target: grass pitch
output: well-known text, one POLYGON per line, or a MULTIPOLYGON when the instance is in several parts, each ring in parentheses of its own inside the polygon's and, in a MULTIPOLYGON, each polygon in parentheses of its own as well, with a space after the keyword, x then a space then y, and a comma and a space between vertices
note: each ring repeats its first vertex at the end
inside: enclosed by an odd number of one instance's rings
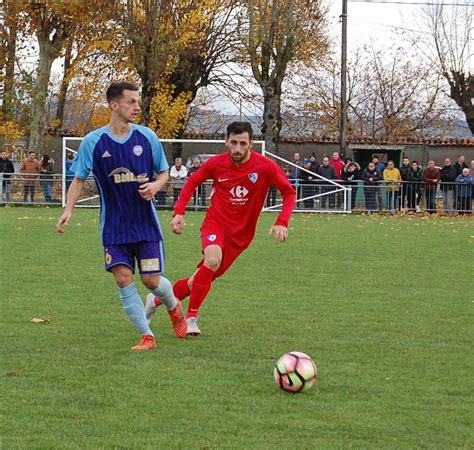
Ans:
MULTIPOLYGON (((201 311, 202 338, 175 339, 164 310, 151 322, 160 344, 156 351, 137 353, 128 350, 138 339, 123 313, 111 275, 103 271, 97 210, 76 210, 65 236, 56 235, 53 227, 61 209, 31 208, 0 209, 1 244, 0 411, 0 448, 30 448, 409 448, 420 447, 435 448, 473 447, 473 303, 474 221, 470 218, 448 218, 317 215, 295 215, 290 226, 290 240, 279 246, 265 235, 275 216, 263 214, 255 241, 223 278, 217 281, 201 311), (291 395, 279 390, 272 380, 273 364, 280 355, 293 349, 313 356, 320 372, 317 386, 303 395, 291 395), (49 324, 33 324, 32 317, 48 319, 49 324)), ((169 211, 161 216, 166 235, 167 275, 173 280, 192 273, 199 258, 199 227, 203 214, 188 213, 186 233, 180 238, 169 233, 167 224, 171 217, 169 211)))

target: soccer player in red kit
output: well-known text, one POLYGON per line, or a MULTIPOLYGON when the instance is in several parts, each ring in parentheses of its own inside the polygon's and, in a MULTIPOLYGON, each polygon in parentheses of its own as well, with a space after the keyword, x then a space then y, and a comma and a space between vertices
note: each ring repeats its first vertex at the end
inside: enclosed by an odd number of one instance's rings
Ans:
MULTIPOLYGON (((198 186, 207 180, 212 179, 211 203, 201 227, 201 238, 203 258, 198 265, 198 269, 191 277, 178 280, 173 287, 175 297, 181 300, 190 295, 190 301, 186 317, 187 321, 187 334, 196 336, 201 333, 197 325, 198 312, 210 290, 212 282, 226 272, 233 263, 248 246, 254 238, 258 218, 263 207, 270 184, 281 192, 283 200, 282 210, 268 233, 274 236, 277 242, 284 242, 288 236, 288 225, 296 200, 295 191, 283 172, 275 162, 253 151, 253 136, 251 124, 247 122, 234 122, 228 126, 225 145, 229 151, 211 158, 188 179, 174 208, 174 216, 171 222, 172 231, 178 235, 183 233, 185 208, 198 186)), ((152 294, 147 296, 145 310, 149 319, 161 301, 152 294)))

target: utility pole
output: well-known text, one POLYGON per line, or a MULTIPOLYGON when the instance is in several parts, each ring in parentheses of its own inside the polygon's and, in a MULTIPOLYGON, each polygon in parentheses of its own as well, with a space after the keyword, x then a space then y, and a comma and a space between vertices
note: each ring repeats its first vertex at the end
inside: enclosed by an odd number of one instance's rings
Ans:
POLYGON ((345 156, 347 147, 347 80, 347 0, 342 0, 342 13, 340 17, 342 25, 342 32, 341 39, 342 43, 341 48, 341 89, 340 112, 340 152, 341 156, 345 156))

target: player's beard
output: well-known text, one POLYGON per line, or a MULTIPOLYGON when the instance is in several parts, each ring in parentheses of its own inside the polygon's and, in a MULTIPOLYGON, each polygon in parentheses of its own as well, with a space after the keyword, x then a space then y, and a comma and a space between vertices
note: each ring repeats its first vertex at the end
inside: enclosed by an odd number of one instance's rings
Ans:
POLYGON ((231 153, 231 157, 234 162, 236 163, 240 163, 247 158, 248 154, 249 154, 250 150, 248 150, 245 152, 235 153, 231 153))

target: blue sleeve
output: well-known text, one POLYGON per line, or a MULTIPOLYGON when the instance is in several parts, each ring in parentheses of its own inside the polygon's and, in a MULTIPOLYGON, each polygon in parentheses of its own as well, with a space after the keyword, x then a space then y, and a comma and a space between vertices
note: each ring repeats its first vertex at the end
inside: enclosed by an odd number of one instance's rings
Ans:
POLYGON ((146 137, 149 141, 151 145, 152 150, 153 164, 153 168, 156 173, 160 173, 168 170, 169 166, 162 145, 157 136, 155 132, 148 127, 140 126, 139 129, 146 137))
POLYGON ((92 170, 93 162, 93 154, 95 146, 100 138, 100 134, 94 132, 85 136, 80 145, 76 156, 71 167, 71 170, 77 178, 82 180, 86 180, 92 170))

